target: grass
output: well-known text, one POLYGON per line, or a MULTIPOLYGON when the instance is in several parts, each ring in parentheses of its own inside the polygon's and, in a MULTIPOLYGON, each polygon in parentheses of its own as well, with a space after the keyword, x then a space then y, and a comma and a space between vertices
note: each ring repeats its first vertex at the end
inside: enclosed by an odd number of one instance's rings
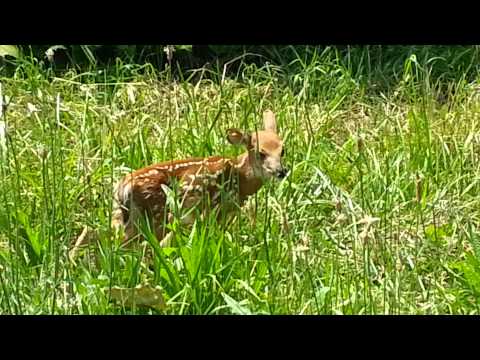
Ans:
POLYGON ((480 201, 478 73, 473 61, 478 52, 446 49, 442 54, 450 60, 442 74, 437 54, 421 48, 392 55, 380 65, 369 60, 371 49, 351 48, 345 57, 332 49, 297 53, 293 61, 280 65, 243 64, 232 74, 223 77, 223 69, 178 73, 175 80, 169 68, 160 73, 148 65, 121 64, 105 70, 69 71, 59 77, 30 59, 21 60, 12 76, 0 77, 3 95, 11 101, 2 115, 7 127, 0 168, 0 314, 445 314, 479 314, 480 289, 480 201), (226 128, 255 129, 265 108, 274 109, 286 147, 285 162, 292 172, 284 181, 267 184, 248 204, 235 224, 225 232, 210 219, 197 222, 192 231, 179 235, 177 248, 160 249, 152 239, 135 250, 120 249, 110 229, 112 184, 130 170, 167 159, 218 154, 234 155, 240 151, 225 142, 226 128), (138 285, 159 286, 168 305, 163 310, 120 306, 109 298, 109 287, 132 288, 138 285), (101 244, 84 250, 75 265, 68 258, 68 250, 87 226, 101 244), (402 70, 396 74, 381 72, 390 67, 402 70), (456 68, 457 57, 469 69, 456 68))

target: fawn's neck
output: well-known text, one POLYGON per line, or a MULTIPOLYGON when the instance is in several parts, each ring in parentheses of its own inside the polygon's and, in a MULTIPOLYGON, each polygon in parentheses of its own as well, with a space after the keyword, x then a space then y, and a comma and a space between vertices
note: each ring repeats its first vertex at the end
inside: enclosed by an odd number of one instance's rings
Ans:
POLYGON ((261 178, 255 175, 254 169, 248 152, 247 152, 237 157, 234 161, 235 164, 234 169, 238 172, 239 178, 239 193, 240 201, 244 201, 248 196, 252 195, 258 191, 263 184, 263 182, 261 178))

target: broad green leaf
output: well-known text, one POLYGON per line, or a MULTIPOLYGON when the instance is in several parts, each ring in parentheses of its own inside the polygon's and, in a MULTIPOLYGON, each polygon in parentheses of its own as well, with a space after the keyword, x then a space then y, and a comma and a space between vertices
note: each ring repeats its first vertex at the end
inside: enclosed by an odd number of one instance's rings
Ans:
POLYGON ((20 52, 17 46, 13 45, 0 45, 0 57, 4 57, 8 55, 14 57, 14 58, 18 58, 20 56, 20 52))
POLYGON ((225 293, 221 293, 226 303, 230 309, 231 309, 232 313, 240 315, 252 315, 251 311, 246 307, 225 293))
POLYGON ((175 45, 175 48, 178 50, 192 51, 192 45, 175 45))
POLYGON ((471 254, 467 254, 466 258, 467 258, 463 265, 462 269, 464 273, 464 277, 469 284, 475 291, 480 293, 480 272, 478 260, 471 254))
POLYGON ((22 211, 18 209, 18 215, 17 219, 23 227, 27 235, 27 239, 36 256, 40 256, 43 251, 44 244, 41 240, 39 231, 31 227, 28 220, 28 216, 22 211))

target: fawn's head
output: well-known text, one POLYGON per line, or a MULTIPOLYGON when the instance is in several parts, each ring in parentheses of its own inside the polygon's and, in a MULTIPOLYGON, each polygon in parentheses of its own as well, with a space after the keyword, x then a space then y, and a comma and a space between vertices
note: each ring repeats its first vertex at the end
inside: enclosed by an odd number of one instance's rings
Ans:
POLYGON ((227 130, 227 138, 229 142, 235 145, 244 145, 248 151, 246 155, 249 165, 253 170, 254 176, 267 178, 276 177, 280 179, 286 177, 287 171, 283 166, 281 160, 284 153, 283 146, 283 142, 277 133, 277 128, 275 116, 271 110, 266 110, 263 116, 264 130, 259 130, 250 134, 246 134, 237 129, 231 129, 227 130))

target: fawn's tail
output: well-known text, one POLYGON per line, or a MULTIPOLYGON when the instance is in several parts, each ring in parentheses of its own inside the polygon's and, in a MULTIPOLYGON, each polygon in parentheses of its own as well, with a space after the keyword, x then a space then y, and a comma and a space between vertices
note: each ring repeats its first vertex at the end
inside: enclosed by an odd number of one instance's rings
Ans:
POLYGON ((122 181, 117 184, 117 185, 114 191, 113 198, 112 224, 113 229, 118 229, 126 226, 128 222, 129 218, 130 211, 131 185, 122 181))

